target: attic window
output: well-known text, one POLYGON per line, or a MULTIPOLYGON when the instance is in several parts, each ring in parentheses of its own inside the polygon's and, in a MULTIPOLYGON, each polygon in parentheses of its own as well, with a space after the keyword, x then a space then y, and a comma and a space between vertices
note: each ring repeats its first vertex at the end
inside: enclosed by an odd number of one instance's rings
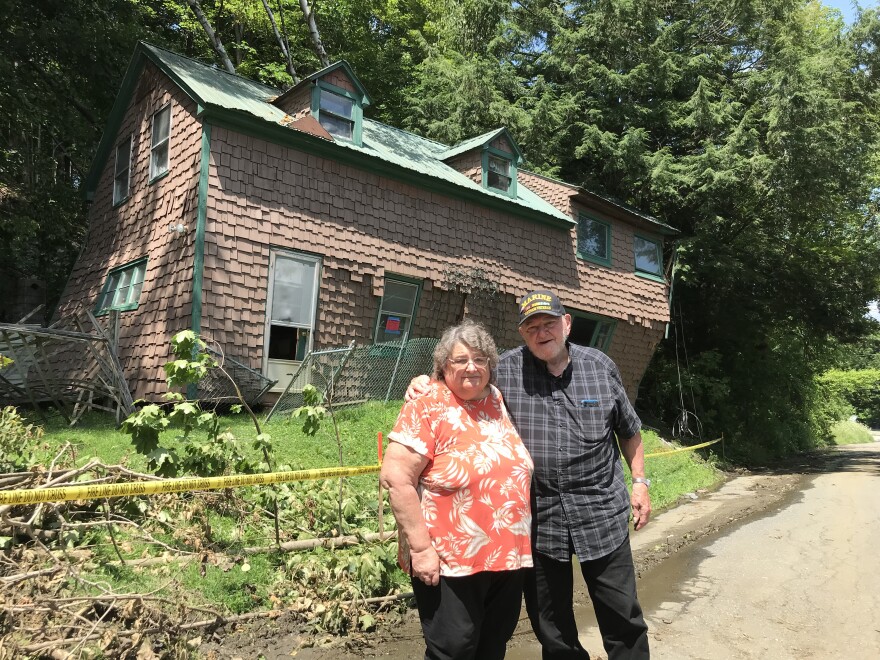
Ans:
POLYGON ((321 86, 318 119, 320 124, 332 135, 349 140, 354 140, 356 119, 355 113, 356 103, 354 99, 325 88, 321 86))
POLYGON ((512 197, 516 197, 516 185, 517 169, 513 155, 498 150, 487 146, 483 153, 483 187, 512 197))
POLYGON ((488 169, 488 186, 506 192, 510 189, 511 182, 510 171, 510 161, 506 159, 490 155, 488 158, 489 171, 488 169))

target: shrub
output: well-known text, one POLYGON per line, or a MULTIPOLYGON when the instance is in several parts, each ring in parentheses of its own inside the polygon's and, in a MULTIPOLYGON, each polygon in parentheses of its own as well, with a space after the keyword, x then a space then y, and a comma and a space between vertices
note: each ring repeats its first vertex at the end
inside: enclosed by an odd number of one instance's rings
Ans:
POLYGON ((15 407, 8 406, 0 409, 0 464, 5 470, 26 469, 32 464, 35 446, 41 440, 43 433, 42 428, 25 422, 15 407))
POLYGON ((880 369, 867 369, 850 371, 832 370, 822 375, 819 380, 826 392, 826 401, 824 405, 832 409, 836 406, 840 410, 838 420, 843 419, 854 413, 861 422, 872 427, 880 427, 880 369))

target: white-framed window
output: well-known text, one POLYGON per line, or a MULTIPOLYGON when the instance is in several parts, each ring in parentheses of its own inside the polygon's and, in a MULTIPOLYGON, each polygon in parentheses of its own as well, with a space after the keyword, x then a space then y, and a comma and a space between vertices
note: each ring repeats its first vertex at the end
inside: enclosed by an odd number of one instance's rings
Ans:
POLYGON ((572 318, 572 326, 569 339, 572 343, 595 348, 607 353, 616 324, 615 320, 608 318, 576 311, 570 310, 572 318))
POLYGON ((171 105, 168 104, 154 114, 152 119, 150 165, 150 177, 151 181, 166 173, 169 168, 169 149, 171 126, 171 105))
POLYGON ((634 255, 635 269, 636 273, 653 277, 663 279, 662 249, 659 241, 636 235, 634 235, 634 255))
POLYGON ((611 265, 611 224, 583 214, 579 214, 577 232, 577 253, 579 257, 605 265, 611 265))
POLYGON ((321 262, 318 257, 301 253, 282 251, 272 251, 270 258, 270 281, 267 304, 268 309, 266 334, 267 356, 268 361, 301 361, 312 347, 317 305, 321 262))
POLYGON ((118 204, 128 198, 130 187, 130 179, 132 136, 130 135, 117 146, 115 157, 113 188, 113 205, 118 204))
POLYGON ((144 258, 137 261, 112 269, 108 274, 95 308, 97 314, 105 313, 111 310, 117 310, 124 311, 134 309, 138 306, 139 298, 143 287, 147 260, 144 258))
POLYGON ((384 282, 384 293, 379 306, 377 323, 374 338, 374 343, 382 343, 402 340, 409 337, 420 292, 420 285, 414 282, 392 276, 386 274, 384 282))

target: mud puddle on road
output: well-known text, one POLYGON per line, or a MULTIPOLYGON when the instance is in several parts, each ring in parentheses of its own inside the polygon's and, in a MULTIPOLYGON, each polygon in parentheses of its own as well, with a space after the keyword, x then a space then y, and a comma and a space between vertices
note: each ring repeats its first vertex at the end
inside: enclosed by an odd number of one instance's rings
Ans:
MULTIPOLYGON (((717 539, 734 531, 747 524, 772 516, 801 499, 803 490, 810 487, 812 476, 802 476, 797 481, 801 482, 766 508, 761 508, 732 522, 709 523, 703 528, 686 532, 699 539, 691 542, 676 541, 671 549, 660 546, 648 549, 638 547, 637 534, 631 536, 639 574, 638 585, 639 598, 650 630, 655 630, 657 625, 671 620, 695 598, 701 595, 708 586, 698 579, 700 564, 712 555, 709 548, 717 539)), ((604 660, 605 654, 592 605, 587 594, 579 568, 575 565, 575 614, 579 629, 581 642, 594 660, 604 660)), ((541 657, 540 646, 534 637, 523 607, 523 617, 509 645, 506 660, 534 660, 541 657)))

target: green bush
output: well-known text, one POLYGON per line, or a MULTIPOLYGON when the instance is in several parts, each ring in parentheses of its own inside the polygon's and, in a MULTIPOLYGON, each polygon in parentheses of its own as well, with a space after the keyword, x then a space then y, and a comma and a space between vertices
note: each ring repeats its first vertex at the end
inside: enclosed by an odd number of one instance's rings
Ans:
POLYGON ((854 413, 862 423, 875 428, 880 427, 880 369, 865 369, 848 371, 834 370, 828 371, 818 379, 826 394, 823 406, 831 410, 837 409, 839 415, 838 420, 844 419, 854 413))
POLYGON ((15 407, 9 406, 0 409, 0 467, 5 470, 28 469, 33 462, 34 451, 43 434, 42 428, 25 422, 15 407))
POLYGON ((857 422, 846 420, 835 423, 832 428, 833 443, 837 445, 844 445, 868 443, 874 440, 869 428, 857 422))

